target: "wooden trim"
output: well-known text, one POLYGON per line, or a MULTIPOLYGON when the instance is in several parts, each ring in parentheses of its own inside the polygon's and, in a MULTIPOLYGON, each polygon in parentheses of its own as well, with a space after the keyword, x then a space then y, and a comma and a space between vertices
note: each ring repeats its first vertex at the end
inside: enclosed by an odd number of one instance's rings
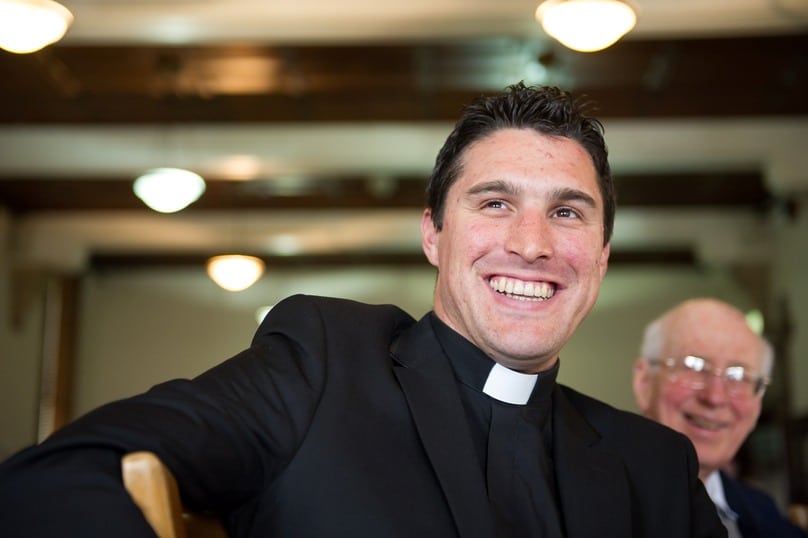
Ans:
POLYGON ((38 424, 38 441, 43 440, 70 420, 73 386, 73 374, 75 359, 78 281, 75 277, 65 276, 50 276, 45 283, 41 359, 40 390, 38 424))

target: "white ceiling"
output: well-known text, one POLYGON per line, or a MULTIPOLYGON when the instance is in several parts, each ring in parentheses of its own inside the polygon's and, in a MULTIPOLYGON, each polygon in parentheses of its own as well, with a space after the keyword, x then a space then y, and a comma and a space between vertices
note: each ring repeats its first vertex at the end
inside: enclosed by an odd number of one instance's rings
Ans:
MULTIPOLYGON (((129 126, 0 126, 0 174, 22 177, 108 177, 132 175, 170 160, 203 173, 240 180, 272 173, 293 175, 324 170, 380 174, 395 172, 429 173, 435 154, 452 126, 448 124, 378 124, 351 125, 198 125, 191 127, 129 126)), ((361 1, 279 0, 63 0, 77 18, 64 41, 71 44, 244 42, 291 43, 434 39, 474 36, 524 36, 546 40, 532 16, 538 2, 528 0, 409 0, 405 2, 361 1)), ((90 250, 107 247, 188 250, 199 248, 243 248, 272 254, 294 249, 301 252, 322 252, 369 248, 418 247, 418 212, 324 212, 287 216, 247 215, 188 216, 96 214, 36 215, 15 223, 20 257, 28 263, 71 268, 82 267, 90 250)), ((703 169, 762 170, 775 192, 808 191, 808 120, 802 117, 696 121, 615 121, 605 124, 614 171, 703 169)), ((808 27, 808 0, 636 0, 640 22, 629 37, 746 35, 805 32, 808 27)), ((615 234, 615 244, 690 244, 719 260, 737 256, 765 257, 765 237, 757 238, 755 216, 708 212, 686 215, 636 212, 619 212, 615 234), (715 230, 714 236, 705 238, 704 229, 715 230)))
MULTIPOLYGON (((275 43, 374 40, 402 40, 504 35, 542 35, 533 18, 538 0, 411 0, 396 2, 384 2, 373 0, 343 0, 338 2, 323 0, 61 0, 75 14, 76 21, 66 38, 67 43, 100 43, 143 42, 160 43, 194 43, 220 41, 241 41, 275 43)), ((632 0, 640 15, 632 37, 666 37, 767 34, 804 29, 808 16, 808 3, 804 0, 632 0)))

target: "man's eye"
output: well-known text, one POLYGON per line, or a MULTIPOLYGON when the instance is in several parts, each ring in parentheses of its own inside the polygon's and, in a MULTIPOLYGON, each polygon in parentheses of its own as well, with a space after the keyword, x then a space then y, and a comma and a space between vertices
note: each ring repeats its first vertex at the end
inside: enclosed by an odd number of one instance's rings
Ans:
POLYGON ((745 369, 739 366, 737 367, 728 367, 725 372, 726 378, 730 380, 739 382, 744 380, 746 376, 745 369))
POLYGON ((487 208, 499 209, 504 207, 504 202, 501 200, 489 200, 484 203, 483 205, 486 209, 487 208))
POLYGON ((556 217, 567 218, 576 218, 579 216, 577 212, 570 208, 564 207, 565 208, 560 208, 556 210, 554 214, 556 217))

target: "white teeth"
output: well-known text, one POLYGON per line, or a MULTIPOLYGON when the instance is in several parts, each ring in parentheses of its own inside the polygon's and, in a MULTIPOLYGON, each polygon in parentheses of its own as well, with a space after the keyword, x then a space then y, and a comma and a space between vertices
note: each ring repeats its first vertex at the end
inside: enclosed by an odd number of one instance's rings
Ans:
POLYGON ((514 290, 514 283, 512 280, 508 280, 505 284, 504 288, 503 290, 501 286, 497 288, 494 288, 498 290, 498 291, 503 292, 503 291, 508 294, 512 294, 514 290))
POLYGON ((721 423, 710 421, 697 417, 693 416, 689 416, 689 421, 698 427, 704 429, 713 430, 717 430, 721 428, 721 423))
POLYGON ((554 294, 554 286, 546 282, 538 282, 522 281, 517 279, 502 277, 495 277, 488 282, 491 288, 512 298, 523 300, 543 300, 551 298, 554 294))

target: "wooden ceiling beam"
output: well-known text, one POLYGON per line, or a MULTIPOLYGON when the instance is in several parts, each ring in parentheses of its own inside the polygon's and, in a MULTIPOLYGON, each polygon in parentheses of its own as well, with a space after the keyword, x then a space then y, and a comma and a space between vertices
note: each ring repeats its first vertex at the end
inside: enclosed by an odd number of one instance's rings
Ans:
POLYGON ((455 121, 462 106, 478 95, 499 90, 520 79, 558 85, 595 102, 599 118, 659 118, 808 115, 808 34, 791 35, 714 39, 661 40, 626 40, 596 54, 577 53, 556 44, 514 39, 498 39, 398 45, 249 47, 221 46, 74 46, 58 44, 35 55, 0 55, 0 123, 63 123, 67 124, 224 123, 414 121, 455 121))
MULTIPOLYGON (((386 179, 392 185, 381 194, 373 189, 371 178, 355 177, 323 177, 304 182, 305 188, 298 193, 290 194, 277 191, 271 179, 242 182, 208 178, 205 194, 185 211, 191 212, 251 209, 260 210, 422 208, 426 202, 426 177, 393 177, 386 179)), ((751 172, 715 172, 683 174, 620 174, 615 179, 619 207, 717 207, 764 211, 773 203, 772 195, 767 191, 762 174, 751 172)), ((132 180, 109 178, 88 180, 79 178, 41 179, 0 178, 0 204, 13 214, 21 215, 42 211, 74 211, 115 210, 149 211, 132 193, 132 180)))

